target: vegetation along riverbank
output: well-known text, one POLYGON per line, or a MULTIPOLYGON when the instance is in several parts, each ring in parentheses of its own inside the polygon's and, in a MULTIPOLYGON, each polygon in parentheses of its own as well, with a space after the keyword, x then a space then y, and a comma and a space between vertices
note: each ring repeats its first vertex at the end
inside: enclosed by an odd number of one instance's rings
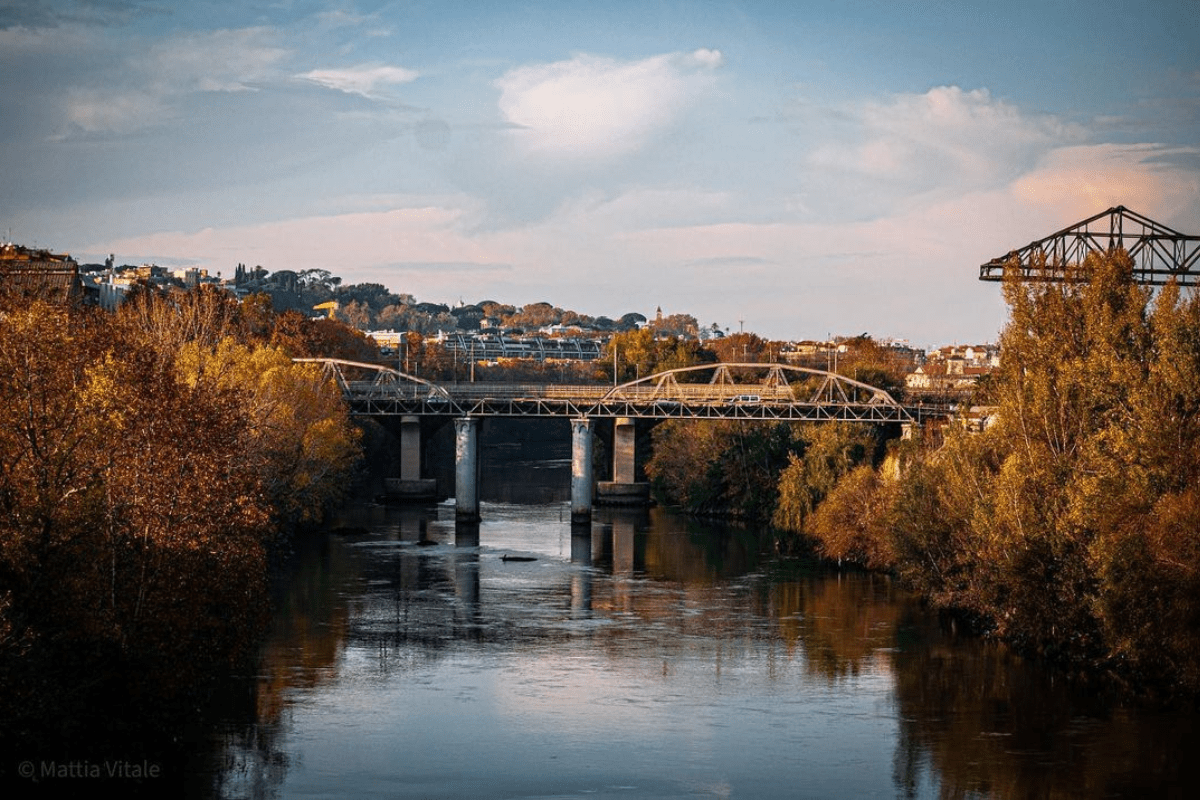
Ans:
POLYGON ((891 441, 885 450, 876 431, 840 427, 753 429, 712 425, 687 437, 672 437, 664 430, 647 470, 663 498, 693 512, 730 511, 773 521, 779 529, 812 536, 825 556, 894 571, 937 606, 966 614, 985 629, 1048 659, 1092 675, 1099 673, 1150 699, 1193 700, 1200 694, 1200 299, 1169 285, 1156 293, 1132 283, 1129 258, 1121 252, 1090 256, 1070 282, 1005 283, 1010 318, 1002 336, 1003 367, 991 387, 994 423, 978 434, 951 425, 938 440, 891 441))
POLYGON ((337 501, 359 457, 359 438, 336 387, 315 367, 290 361, 315 350, 353 354, 355 335, 339 323, 272 311, 268 303, 246 302, 203 288, 168 298, 147 293, 129 299, 117 313, 26 299, 6 303, 0 314, 0 699, 5 737, 26 735, 49 724, 60 729, 40 733, 70 739, 68 728, 84 729, 115 703, 130 717, 151 721, 181 703, 210 677, 251 656, 263 620, 268 556, 281 533, 320 517, 325 506, 337 501))

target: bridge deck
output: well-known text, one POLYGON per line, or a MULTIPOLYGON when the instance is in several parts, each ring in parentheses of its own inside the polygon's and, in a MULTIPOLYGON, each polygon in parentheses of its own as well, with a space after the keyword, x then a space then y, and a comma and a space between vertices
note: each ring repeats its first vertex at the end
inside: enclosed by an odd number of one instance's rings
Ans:
POLYGON ((790 392, 778 388, 753 392, 745 387, 694 385, 672 397, 660 397, 650 388, 612 396, 610 386, 520 385, 507 384, 439 386, 447 392, 382 390, 371 386, 346 387, 353 413, 367 415, 556 417, 624 417, 650 419, 736 419, 810 421, 910 422, 921 416, 943 415, 947 412, 931 404, 911 407, 867 402, 798 402, 790 392))
POLYGON ((355 415, 559 417, 583 417, 659 419, 733 419, 795 421, 912 422, 925 417, 950 415, 954 408, 948 403, 899 404, 885 391, 834 373, 775 364, 736 364, 704 365, 673 370, 617 386, 597 384, 436 383, 375 365, 321 359, 321 363, 335 375, 355 415), (759 380, 747 380, 756 373, 763 373, 759 380))

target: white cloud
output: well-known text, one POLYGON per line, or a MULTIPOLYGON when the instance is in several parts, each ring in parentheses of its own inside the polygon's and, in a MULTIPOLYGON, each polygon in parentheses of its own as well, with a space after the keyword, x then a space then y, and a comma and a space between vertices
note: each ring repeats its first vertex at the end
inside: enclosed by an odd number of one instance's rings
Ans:
POLYGON ((131 53, 107 43, 103 46, 93 43, 92 61, 99 66, 93 71, 77 69, 63 80, 71 84, 61 90, 62 123, 52 138, 65 139, 77 134, 123 134, 145 129, 182 115, 180 100, 192 93, 256 91, 263 84, 281 78, 280 65, 289 55, 289 51, 274 44, 276 34, 267 28, 224 29, 174 36, 154 43, 146 51, 131 53))
POLYGON ((700 48, 683 57, 684 62, 691 62, 698 66, 709 68, 716 68, 724 65, 724 56, 719 50, 700 48))
POLYGON ((258 84, 279 77, 279 64, 288 56, 288 50, 274 45, 275 34, 268 28, 253 28, 216 30, 173 37, 152 46, 148 68, 152 82, 164 95, 192 91, 211 92, 255 90, 258 84))
POLYGON ((1049 115, 1028 115, 1009 103, 993 98, 985 88, 967 91, 955 86, 939 86, 921 94, 900 94, 885 102, 869 101, 839 110, 842 122, 832 127, 838 138, 816 146, 809 159, 809 166, 846 172, 884 184, 895 184, 912 193, 934 190, 958 191, 1003 185, 1031 165, 1048 149, 1080 140, 1084 132, 1049 115))
POLYGON ((377 97, 380 89, 389 86, 409 83, 419 78, 419 73, 413 70, 380 64, 365 64, 359 66, 337 69, 318 69, 299 75, 300 78, 334 90, 371 98, 377 97))
MULTIPOLYGON (((170 112, 160 99, 144 91, 107 89, 73 89, 68 92, 65 107, 66 120, 72 129, 88 134, 127 133, 142 129, 166 119, 170 112)), ((60 132, 56 138, 64 138, 66 134, 60 132)))
POLYGON ((1017 200, 1074 222, 1119 204, 1168 224, 1172 222, 1200 224, 1200 213, 1194 204, 1200 193, 1200 171, 1173 163, 1173 159, 1199 156, 1200 148, 1170 148, 1153 144, 1098 144, 1057 149, 1048 154, 1039 165, 1014 183, 1011 191, 1017 200))
POLYGON ((621 61, 582 54, 568 61, 521 67, 508 72, 495 82, 501 93, 499 108, 508 122, 520 129, 511 132, 514 139, 530 153, 561 159, 606 159, 632 152, 675 122, 680 112, 693 102, 723 59, 718 50, 700 50, 686 54, 665 54, 637 61, 621 61))
MULTIPOLYGON (((170 231, 94 243, 79 249, 88 252, 139 253, 184 257, 213 271, 230 270, 237 263, 260 264, 272 271, 282 269, 330 268, 352 280, 359 280, 346 267, 351 267, 356 275, 375 274, 390 264, 403 263, 500 265, 495 269, 507 269, 507 260, 485 240, 470 239, 459 231, 462 211, 445 207, 414 207, 300 218, 235 227, 207 228, 192 232, 170 231)), ((426 281, 406 270, 405 281, 418 281, 418 289, 436 285, 436 265, 426 281)))

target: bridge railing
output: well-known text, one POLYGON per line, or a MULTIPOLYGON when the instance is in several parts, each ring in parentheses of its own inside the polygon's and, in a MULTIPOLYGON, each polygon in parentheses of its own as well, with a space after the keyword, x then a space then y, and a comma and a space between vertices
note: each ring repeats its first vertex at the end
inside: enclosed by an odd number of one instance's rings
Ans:
POLYGON ((323 363, 361 414, 488 414, 522 416, 620 416, 813 420, 844 419, 855 421, 909 421, 920 414, 944 416, 949 410, 907 401, 901 404, 883 390, 831 372, 776 364, 705 365, 672 370, 616 386, 605 384, 550 384, 477 382, 435 383, 382 366, 328 359, 296 359, 323 363))

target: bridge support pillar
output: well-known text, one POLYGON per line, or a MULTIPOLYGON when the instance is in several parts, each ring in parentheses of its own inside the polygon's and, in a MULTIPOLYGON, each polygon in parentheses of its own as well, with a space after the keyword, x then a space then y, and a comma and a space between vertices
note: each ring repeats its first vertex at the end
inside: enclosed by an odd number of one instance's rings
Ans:
POLYGON ((421 479, 422 454, 421 449, 421 422, 418 416, 402 416, 400 424, 400 440, 401 454, 400 475, 399 479, 387 479, 385 483, 387 494, 390 498, 401 501, 421 501, 434 499, 437 494, 437 479, 421 479))
POLYGON ((613 452, 613 480, 609 482, 600 482, 597 487, 597 503, 601 505, 641 505, 647 503, 649 498, 649 483, 636 481, 636 439, 637 431, 636 420, 629 418, 617 418, 614 423, 612 446, 613 452))
POLYGON ((455 420, 456 444, 456 520, 462 522, 473 522, 480 520, 479 509, 478 488, 479 478, 478 433, 479 422, 477 418, 466 417, 455 420))
POLYGON ((421 476, 421 441, 420 418, 415 416, 402 416, 401 421, 401 480, 418 480, 421 476))
POLYGON ((573 523, 590 521, 592 512, 592 501, 594 488, 592 462, 592 439, 591 420, 584 418, 571 420, 572 432, 572 470, 571 493, 571 517, 573 523))

